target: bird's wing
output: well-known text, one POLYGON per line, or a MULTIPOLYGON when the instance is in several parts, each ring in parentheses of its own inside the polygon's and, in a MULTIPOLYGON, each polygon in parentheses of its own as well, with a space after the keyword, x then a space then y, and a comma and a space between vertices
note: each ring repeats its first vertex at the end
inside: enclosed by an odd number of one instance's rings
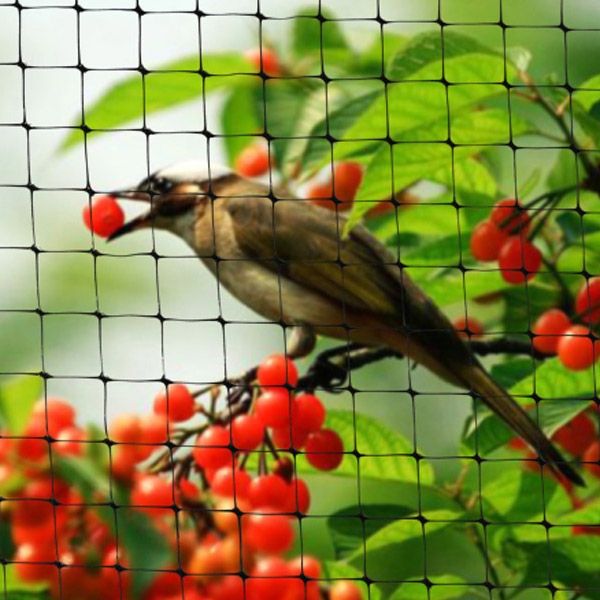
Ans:
POLYGON ((388 315, 395 318, 401 314, 402 292, 398 279, 400 270, 392 255, 388 251, 375 252, 359 237, 353 235, 342 240, 344 221, 333 213, 299 200, 271 202, 268 198, 230 198, 227 203, 227 208, 233 217, 232 222, 235 236, 244 254, 262 262, 264 266, 304 286, 332 299, 344 302, 349 307, 362 311, 388 315))

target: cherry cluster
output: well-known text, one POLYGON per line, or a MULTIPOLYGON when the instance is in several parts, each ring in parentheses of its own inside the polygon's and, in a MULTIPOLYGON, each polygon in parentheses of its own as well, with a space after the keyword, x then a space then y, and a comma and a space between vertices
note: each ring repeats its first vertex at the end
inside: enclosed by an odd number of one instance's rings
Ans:
POLYGON ((499 201, 495 204, 488 219, 481 222, 474 229, 471 238, 471 250, 474 257, 478 260, 485 262, 497 261, 501 274, 505 281, 512 284, 521 284, 533 278, 542 265, 542 255, 540 251, 527 237, 531 227, 531 216, 521 208, 515 199, 508 198, 499 201))
POLYGON ((223 600, 361 600, 361 592, 354 582, 340 581, 325 585, 320 560, 309 555, 292 556, 300 521, 310 508, 310 491, 306 482, 296 474, 294 456, 303 456, 315 469, 334 470, 343 460, 343 442, 335 431, 323 427, 327 411, 318 396, 310 393, 293 393, 299 375, 293 361, 282 355, 273 355, 261 363, 242 403, 228 402, 226 409, 216 413, 214 394, 209 408, 184 385, 173 384, 155 398, 151 414, 118 416, 109 423, 110 459, 102 466, 111 481, 126 491, 127 508, 148 517, 147 524, 169 542, 173 556, 141 594, 134 595, 132 581, 136 568, 114 525, 114 511, 98 489, 92 501, 58 469, 61 459, 84 463, 92 445, 87 432, 75 423, 75 409, 63 399, 49 399, 36 404, 24 433, 18 436, 5 431, 0 439, 0 486, 2 518, 8 522, 15 549, 11 562, 21 582, 46 584, 53 599, 69 600, 83 597, 94 600, 108 597, 177 600, 223 600))

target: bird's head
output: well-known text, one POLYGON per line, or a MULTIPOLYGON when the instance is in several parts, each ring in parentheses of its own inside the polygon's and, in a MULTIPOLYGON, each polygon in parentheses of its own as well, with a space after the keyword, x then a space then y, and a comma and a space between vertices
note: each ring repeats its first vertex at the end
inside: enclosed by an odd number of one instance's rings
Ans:
POLYGON ((196 222, 206 214, 210 215, 210 199, 218 194, 221 187, 238 175, 223 167, 208 165, 202 161, 188 161, 169 166, 154 173, 139 183, 134 189, 115 192, 111 195, 119 198, 145 202, 150 205, 149 210, 124 224, 109 237, 110 241, 132 232, 145 228, 154 228, 167 230, 186 238, 190 235, 196 222))

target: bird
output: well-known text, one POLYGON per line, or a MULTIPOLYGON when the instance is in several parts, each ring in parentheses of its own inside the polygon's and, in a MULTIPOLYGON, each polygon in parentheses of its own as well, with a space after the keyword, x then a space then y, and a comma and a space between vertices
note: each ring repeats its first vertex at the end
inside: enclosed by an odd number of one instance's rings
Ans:
POLYGON ((297 197, 288 191, 240 175, 229 169, 199 159, 177 163, 156 171, 133 188, 112 193, 118 198, 148 202, 149 210, 125 223, 108 238, 110 242, 144 228, 169 231, 182 239, 234 297, 268 320, 302 328, 310 335, 341 339, 364 346, 387 348, 423 366, 448 383, 468 391, 481 400, 534 449, 552 469, 577 485, 584 485, 582 478, 520 405, 492 377, 457 333, 446 315, 407 274, 398 256, 360 224, 346 231, 346 216, 297 197))

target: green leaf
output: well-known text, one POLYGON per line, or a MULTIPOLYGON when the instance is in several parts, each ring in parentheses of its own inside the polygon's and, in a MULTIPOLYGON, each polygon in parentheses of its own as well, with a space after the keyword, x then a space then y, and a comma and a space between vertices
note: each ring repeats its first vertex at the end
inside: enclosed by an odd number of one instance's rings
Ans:
POLYGON ((414 513, 414 507, 385 504, 376 504, 374 505, 357 505, 344 508, 328 517, 327 525, 334 548, 336 558, 341 559, 348 557, 364 547, 365 539, 369 538, 381 529, 388 525, 392 519, 397 519, 414 513))
POLYGON ((436 575, 434 584, 431 588, 422 583, 404 583, 399 586, 389 598, 389 600, 449 600, 462 597, 468 594, 471 588, 462 577, 452 574, 446 575, 436 575))
POLYGON ((22 433, 29 420, 34 405, 43 395, 43 383, 41 378, 37 376, 20 376, 2 385, 0 389, 0 419, 12 435, 18 435, 22 433))
POLYGON ((91 460, 77 457, 59 456, 53 454, 53 467, 60 477, 62 479, 76 488, 83 496, 86 501, 92 502, 97 494, 101 494, 106 499, 111 498, 111 491, 110 476, 107 468, 103 469, 97 464, 91 460))
MULTIPOLYGON (((421 462, 418 467, 414 454, 415 450, 413 445, 397 432, 376 420, 363 414, 344 411, 328 411, 326 423, 328 427, 336 431, 343 440, 345 452, 356 450, 359 454, 358 467, 361 478, 403 482, 420 482, 423 486, 433 483, 434 475, 431 465, 421 462)), ((331 475, 357 478, 357 460, 351 455, 346 455, 341 465, 331 475)), ((298 461, 299 471, 306 474, 318 472, 300 455, 298 461)))
POLYGON ((463 148, 455 148, 454 163, 431 173, 427 179, 433 182, 439 183, 453 189, 457 192, 475 192, 483 194, 487 196, 495 196, 497 192, 497 183, 487 166, 480 161, 477 155, 470 150, 467 151, 467 157, 463 159, 463 148))
MULTIPOLYGON (((203 56, 203 68, 208 76, 201 74, 197 55, 166 64, 144 77, 140 74, 129 77, 114 86, 85 110, 85 125, 93 129, 108 130, 115 129, 151 113, 170 108, 201 97, 205 80, 207 93, 244 84, 247 78, 220 76, 213 76, 219 74, 231 75, 251 72, 250 63, 238 52, 225 54, 207 55, 203 56)), ((65 140, 61 147, 64 151, 82 141, 81 131, 75 129, 65 140)))
POLYGON ((254 86, 241 86, 230 93, 225 102, 221 114, 221 127, 224 135, 223 140, 229 164, 233 165, 240 152, 252 141, 247 136, 259 133, 264 130, 264 117, 255 110, 256 96, 254 86))
POLYGON ((505 362, 492 366, 491 371, 491 375, 497 383, 506 389, 513 387, 518 382, 532 375, 534 368, 534 361, 530 358, 519 358, 513 357, 505 362))
POLYGON ((548 478, 542 479, 540 475, 513 468, 506 472, 499 474, 494 470, 485 477, 487 471, 483 471, 481 496, 485 503, 483 516, 490 521, 499 521, 507 523, 515 523, 541 521, 544 517, 546 507, 559 487, 556 481, 548 478))
MULTIPOLYGON (((348 50, 348 46, 339 24, 335 21, 328 20, 321 22, 320 19, 314 16, 306 16, 314 13, 314 9, 310 8, 303 11, 293 18, 292 37, 292 46, 295 56, 299 59, 304 59, 307 54, 314 53, 320 55, 328 49, 337 49, 348 50)), ((321 11, 321 17, 325 19, 330 19, 334 16, 326 11, 321 11)))
POLYGON ((176 559, 167 538, 155 528, 151 518, 135 509, 122 509, 117 510, 117 529, 120 551, 127 554, 131 568, 133 597, 140 597, 142 592, 155 580, 157 571, 163 570, 176 563, 176 559))
POLYGON ((461 264, 463 255, 468 253, 470 232, 463 232, 461 237, 455 234, 442 237, 432 242, 424 243, 419 247, 401 253, 403 263, 411 267, 419 266, 454 267, 461 264))
POLYGON ((416 77, 410 77, 431 63, 437 63, 467 54, 488 54, 500 57, 500 54, 471 37, 455 33, 445 29, 443 39, 443 46, 441 30, 419 34, 410 40, 390 61, 386 69, 386 75, 390 80, 403 81, 416 77))
POLYGON ((365 551, 369 554, 392 546, 396 546, 415 538, 420 539, 461 522, 465 515, 461 512, 441 509, 437 511, 428 511, 427 516, 427 523, 425 528, 418 514, 411 518, 398 519, 382 528, 365 540, 364 547, 356 551, 348 560, 352 560, 364 556, 365 551))
POLYGON ((546 585, 551 582, 559 587, 576 588, 583 597, 598 598, 600 585, 600 571, 597 566, 597 557, 600 550, 600 538, 596 536, 585 536, 555 537, 551 530, 549 534, 549 540, 535 543, 519 542, 511 542, 506 544, 503 550, 503 557, 509 567, 515 566, 519 569, 515 572, 524 573, 519 585, 546 585), (525 566, 520 559, 515 565, 515 557, 526 557, 525 566))

